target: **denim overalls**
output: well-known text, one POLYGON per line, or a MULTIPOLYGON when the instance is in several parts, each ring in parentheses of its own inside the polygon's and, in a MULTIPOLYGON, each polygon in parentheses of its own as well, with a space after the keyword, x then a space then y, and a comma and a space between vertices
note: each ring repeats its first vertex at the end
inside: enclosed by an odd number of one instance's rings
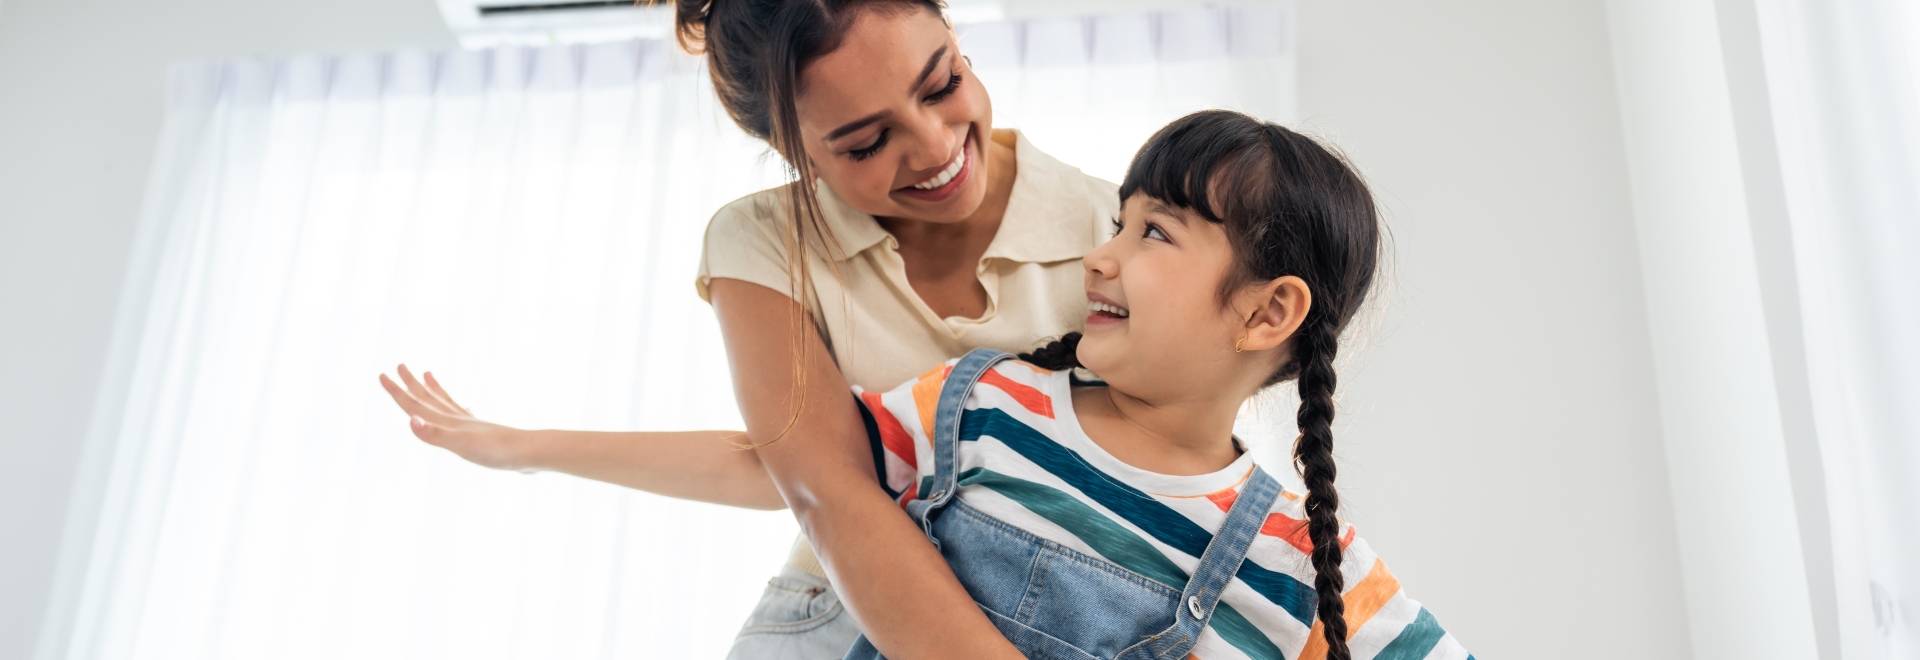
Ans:
MULTIPOLYGON (((975 383, 989 367, 1012 356, 992 349, 974 349, 953 367, 940 394, 932 439, 936 469, 928 497, 908 502, 907 510, 931 538, 967 590, 1007 639, 1033 660, 1083 660, 1096 658, 1155 659, 1186 658, 1258 533, 1281 486, 1258 466, 1228 513, 1226 521, 1203 552, 1199 566, 1182 591, 1037 536, 989 516, 954 498, 963 407, 975 383)), ((846 655, 847 660, 868 660, 882 657, 863 635, 846 655)))

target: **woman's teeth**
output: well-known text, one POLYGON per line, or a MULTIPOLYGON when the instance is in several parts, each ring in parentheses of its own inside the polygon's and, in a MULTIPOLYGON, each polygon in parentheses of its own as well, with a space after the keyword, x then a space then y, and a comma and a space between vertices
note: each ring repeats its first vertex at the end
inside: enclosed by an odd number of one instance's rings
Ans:
POLYGON ((923 190, 931 190, 946 185, 963 169, 967 158, 967 150, 963 149, 959 157, 955 158, 946 169, 926 181, 912 186, 913 188, 923 190))
POLYGON ((1099 302, 1089 301, 1089 311, 1098 314, 1105 314, 1121 318, 1126 318, 1130 315, 1127 310, 1114 305, 1099 302))

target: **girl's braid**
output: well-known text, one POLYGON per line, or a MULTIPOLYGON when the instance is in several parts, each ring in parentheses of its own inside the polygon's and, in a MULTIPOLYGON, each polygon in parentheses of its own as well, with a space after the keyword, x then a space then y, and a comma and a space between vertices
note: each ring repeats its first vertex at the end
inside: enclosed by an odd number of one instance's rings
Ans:
POLYGON ((1296 443, 1294 456, 1308 491, 1305 502, 1308 516, 1308 531, 1313 547, 1311 558, 1316 575, 1314 585, 1317 597, 1317 612, 1328 648, 1326 660, 1350 660, 1342 594, 1344 587, 1338 515, 1339 499, 1334 483, 1337 471, 1332 451, 1333 441, 1331 426, 1335 413, 1333 395, 1338 379, 1332 363, 1337 352, 1338 332, 1325 314, 1314 314, 1299 334, 1294 360, 1299 369, 1298 386, 1301 403, 1296 417, 1300 435, 1296 443))

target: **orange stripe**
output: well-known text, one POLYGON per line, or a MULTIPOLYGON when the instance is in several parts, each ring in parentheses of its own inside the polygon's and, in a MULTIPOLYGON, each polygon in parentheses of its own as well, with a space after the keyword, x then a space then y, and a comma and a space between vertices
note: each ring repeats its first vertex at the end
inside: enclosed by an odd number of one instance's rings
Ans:
POLYGON ((904 510, 908 504, 917 498, 918 479, 910 483, 897 502, 904 510))
MULTIPOLYGON (((1262 534, 1282 539, 1303 553, 1311 555, 1313 546, 1305 521, 1294 519, 1279 513, 1270 513, 1261 530, 1262 534)), ((1349 524, 1340 542, 1343 549, 1349 547, 1355 538, 1357 528, 1349 524)))
POLYGON ((935 418, 938 406, 938 400, 950 367, 940 366, 920 375, 911 390, 922 425, 923 433, 929 440, 933 437, 935 418))
MULTIPOLYGON (((1402 588, 1381 559, 1377 559, 1365 578, 1343 595, 1348 640, 1352 639, 1361 627, 1377 614, 1402 588)), ((1309 637, 1297 660, 1324 660, 1328 651, 1321 623, 1316 619, 1309 637)))
POLYGON ((1017 382, 991 369, 981 375, 980 382, 1000 389, 1031 412, 1049 418, 1054 418, 1050 397, 1030 386, 1017 382))
POLYGON ((1206 498, 1216 505, 1223 512, 1230 512, 1233 505, 1237 500, 1237 491, 1230 488, 1225 490, 1215 492, 1206 495, 1206 498))
MULTIPOLYGON (((911 467, 918 468, 914 443, 911 437, 898 420, 885 406, 880 395, 873 392, 862 392, 860 396, 874 418, 879 428, 882 447, 911 467)), ((878 475, 884 480, 887 475, 878 475)))

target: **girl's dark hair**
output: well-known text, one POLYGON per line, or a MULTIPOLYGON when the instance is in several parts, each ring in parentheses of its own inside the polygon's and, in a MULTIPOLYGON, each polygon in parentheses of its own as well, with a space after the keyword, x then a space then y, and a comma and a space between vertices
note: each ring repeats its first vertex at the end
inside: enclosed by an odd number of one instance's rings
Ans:
MULTIPOLYGON (((705 54, 714 89, 727 114, 744 132, 769 144, 785 161, 794 180, 786 188, 791 225, 786 236, 791 298, 799 302, 812 290, 808 254, 813 248, 831 252, 839 248, 824 221, 814 184, 815 177, 800 134, 796 103, 804 68, 838 48, 860 12, 871 10, 902 12, 924 10, 944 18, 943 0, 676 0, 676 39, 688 53, 705 54)), ((795 397, 805 390, 804 317, 796 310, 790 315, 795 397)), ((797 398, 786 430, 797 421, 801 406, 797 398)))
MULTIPOLYGON (((1364 181, 1339 155, 1314 140, 1280 126, 1235 112, 1212 110, 1191 114, 1161 129, 1138 152, 1119 191, 1122 201, 1138 193, 1193 212, 1224 227, 1232 247, 1234 265, 1220 291, 1222 301, 1244 286, 1290 275, 1302 278, 1311 293, 1311 308, 1293 338, 1291 355, 1266 381, 1266 386, 1297 378, 1301 403, 1297 413, 1299 432, 1293 457, 1308 490, 1306 499, 1317 605, 1330 660, 1350 659, 1344 615, 1342 557, 1331 426, 1335 413, 1335 359, 1342 330, 1358 311, 1371 287, 1379 259, 1380 230, 1375 203, 1364 181)), ((1078 332, 1021 357, 1043 368, 1077 368, 1078 332)))

